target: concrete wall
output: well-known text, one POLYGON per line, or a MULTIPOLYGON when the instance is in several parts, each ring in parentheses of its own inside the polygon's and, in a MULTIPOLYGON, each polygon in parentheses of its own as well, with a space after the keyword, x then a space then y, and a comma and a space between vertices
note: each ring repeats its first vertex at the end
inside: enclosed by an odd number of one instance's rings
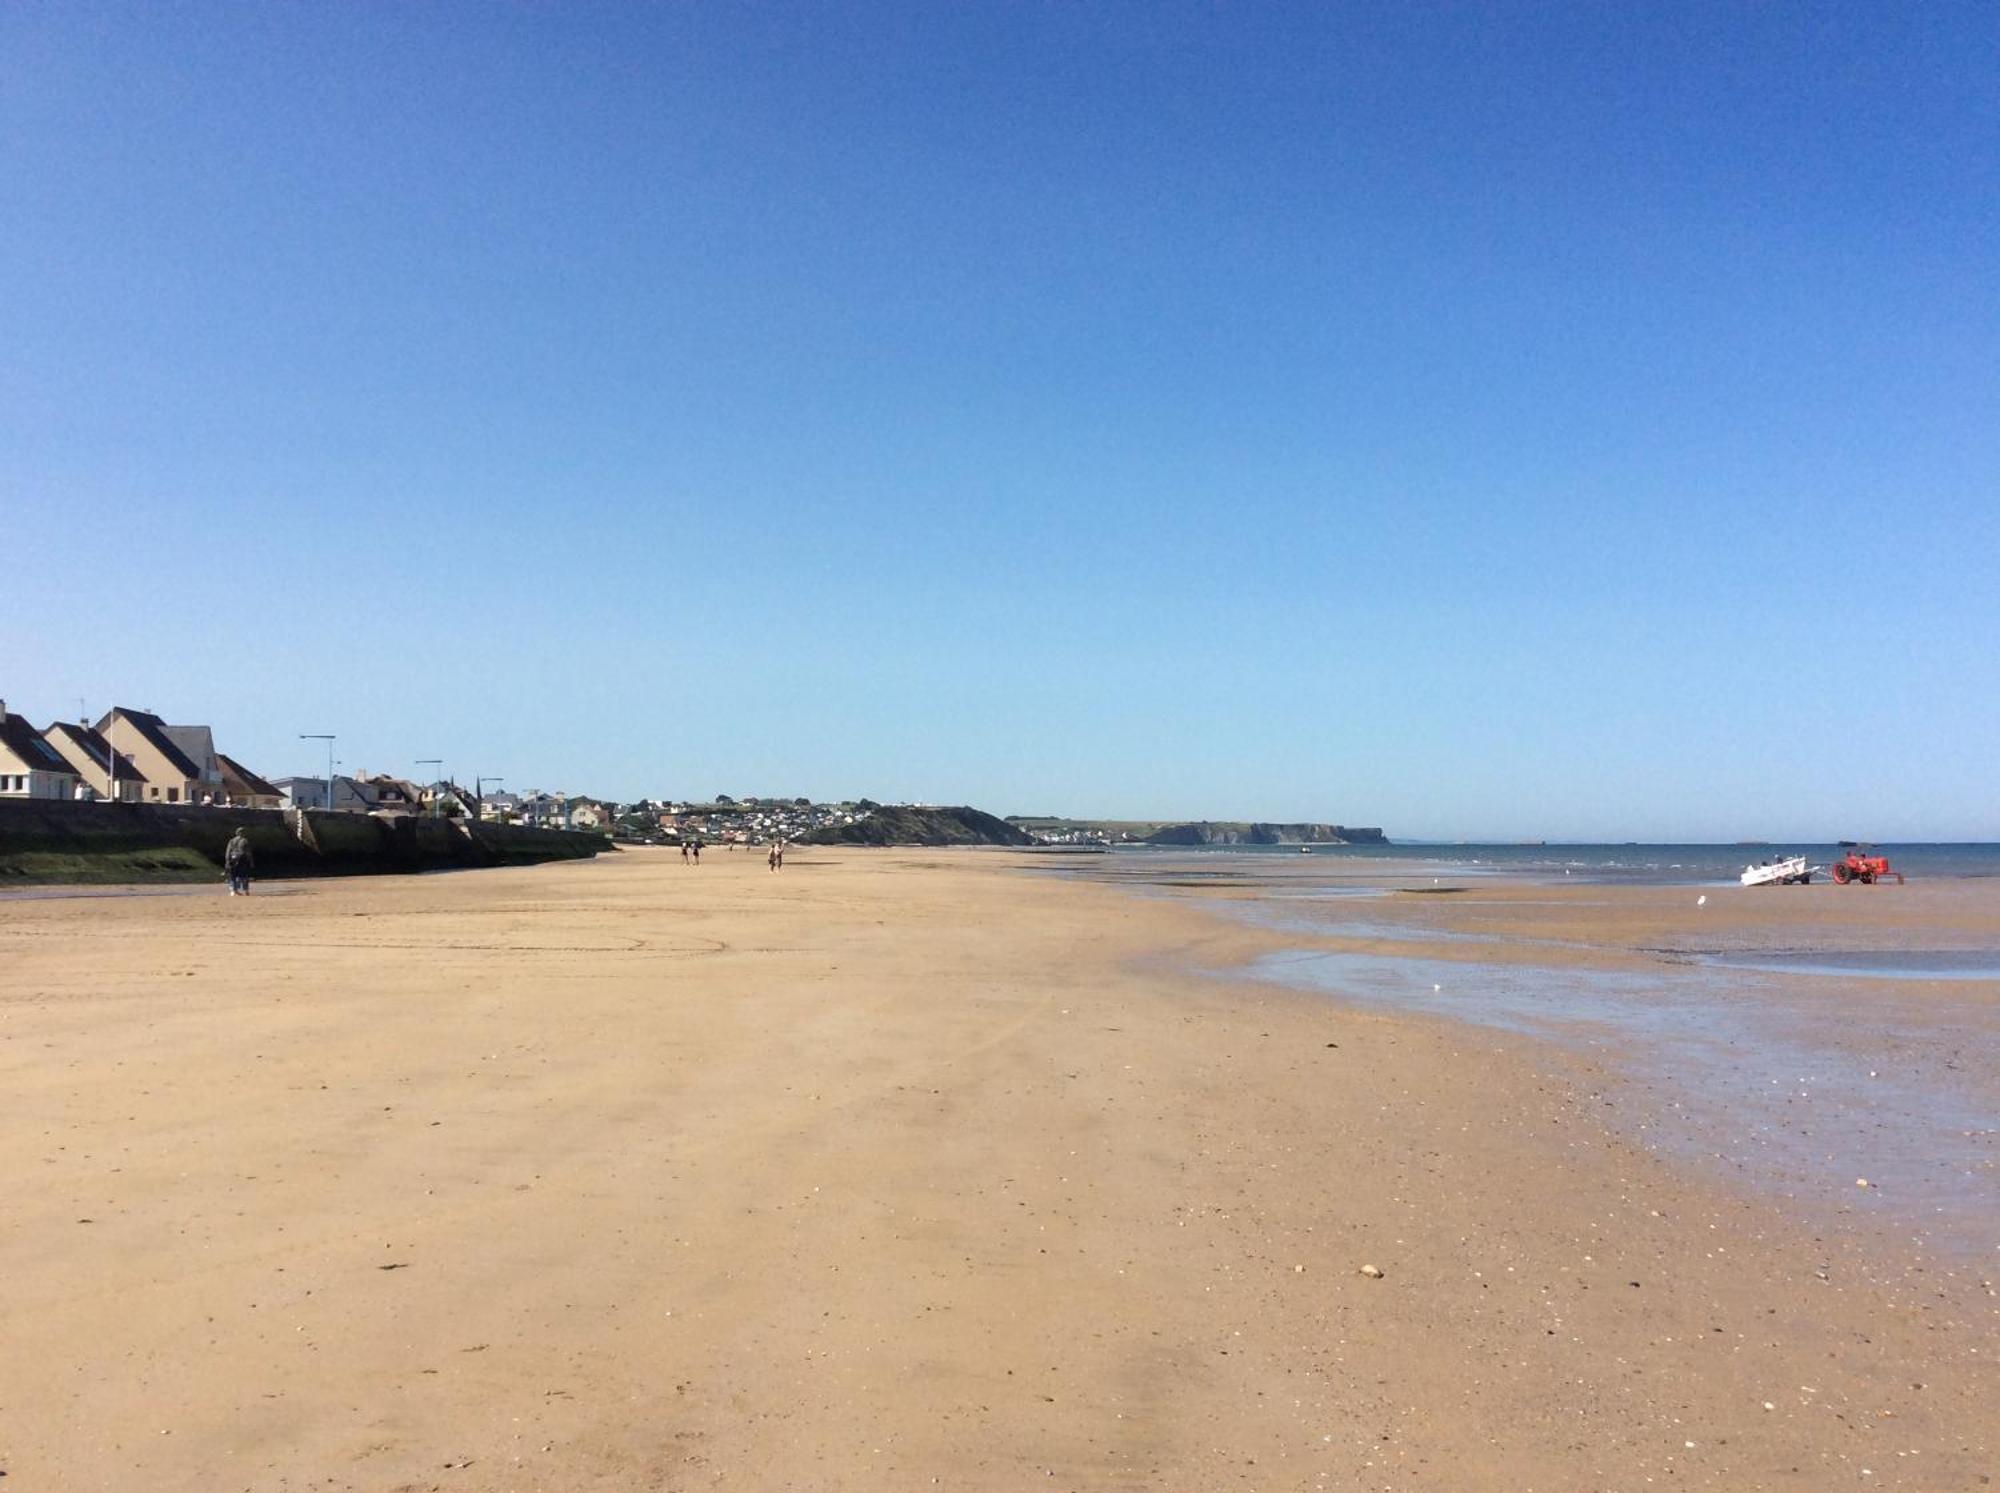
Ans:
POLYGON ((16 771, 11 758, 0 758, 0 796, 40 800, 67 800, 73 798, 76 781, 74 776, 39 770, 16 771))
POLYGON ((604 836, 491 824, 460 826, 448 820, 408 819, 392 822, 364 815, 307 813, 308 843, 302 843, 287 814, 278 811, 204 808, 200 806, 40 800, 0 800, 0 887, 27 882, 106 882, 219 879, 223 850, 236 828, 247 829, 261 877, 373 874, 517 864, 589 857, 609 848, 604 836))

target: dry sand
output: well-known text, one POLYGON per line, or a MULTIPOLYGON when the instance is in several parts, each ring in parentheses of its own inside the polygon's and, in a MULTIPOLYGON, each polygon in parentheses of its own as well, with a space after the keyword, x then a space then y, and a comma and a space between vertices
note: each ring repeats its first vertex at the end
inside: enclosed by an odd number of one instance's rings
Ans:
MULTIPOLYGON (((1472 1027, 1354 1010, 1273 987, 1204 976, 1280 943, 1183 902, 1031 875, 1005 855, 814 851, 771 876, 759 856, 633 852, 587 864, 154 897, 0 902, 0 1346, 0 1486, 11 1489, 1303 1489, 1980 1488, 1994 1477, 2000 1413, 1992 1259, 1949 1262, 1850 1236, 1650 1154, 1607 1126, 1599 1073, 1580 1057, 1472 1027)), ((1582 901, 1550 916, 1574 932, 1605 925, 1582 901)))

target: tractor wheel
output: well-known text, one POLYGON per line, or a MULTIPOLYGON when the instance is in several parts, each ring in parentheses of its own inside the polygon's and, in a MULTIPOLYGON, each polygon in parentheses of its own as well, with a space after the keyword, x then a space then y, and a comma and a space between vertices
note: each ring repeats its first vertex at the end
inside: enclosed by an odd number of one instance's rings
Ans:
POLYGON ((1833 867, 1831 873, 1835 882, 1841 885, 1847 885, 1853 873, 1844 863, 1836 863, 1833 867))

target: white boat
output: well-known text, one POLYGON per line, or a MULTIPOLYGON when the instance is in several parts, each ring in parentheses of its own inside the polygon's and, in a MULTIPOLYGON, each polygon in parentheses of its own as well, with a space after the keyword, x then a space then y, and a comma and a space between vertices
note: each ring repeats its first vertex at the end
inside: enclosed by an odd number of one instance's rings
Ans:
POLYGON ((1808 865, 1806 857, 1802 855, 1779 859, 1773 859, 1747 867, 1740 875, 1740 881, 1743 886, 1806 884, 1810 882, 1815 868, 1808 865))

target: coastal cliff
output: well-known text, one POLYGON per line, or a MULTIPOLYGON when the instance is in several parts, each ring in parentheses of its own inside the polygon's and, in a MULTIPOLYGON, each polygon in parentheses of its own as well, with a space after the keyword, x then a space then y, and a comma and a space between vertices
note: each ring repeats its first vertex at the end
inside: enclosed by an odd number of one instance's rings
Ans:
POLYGON ((823 827, 800 837, 799 843, 812 845, 915 846, 986 845, 1023 846, 1035 843, 1030 835, 997 817, 969 807, 897 807, 878 807, 853 824, 823 827))
POLYGON ((1316 844, 1343 845, 1385 845, 1389 843, 1381 829, 1310 823, 1220 822, 1200 821, 1164 827, 1144 837, 1143 843, 1169 846, 1316 844))

